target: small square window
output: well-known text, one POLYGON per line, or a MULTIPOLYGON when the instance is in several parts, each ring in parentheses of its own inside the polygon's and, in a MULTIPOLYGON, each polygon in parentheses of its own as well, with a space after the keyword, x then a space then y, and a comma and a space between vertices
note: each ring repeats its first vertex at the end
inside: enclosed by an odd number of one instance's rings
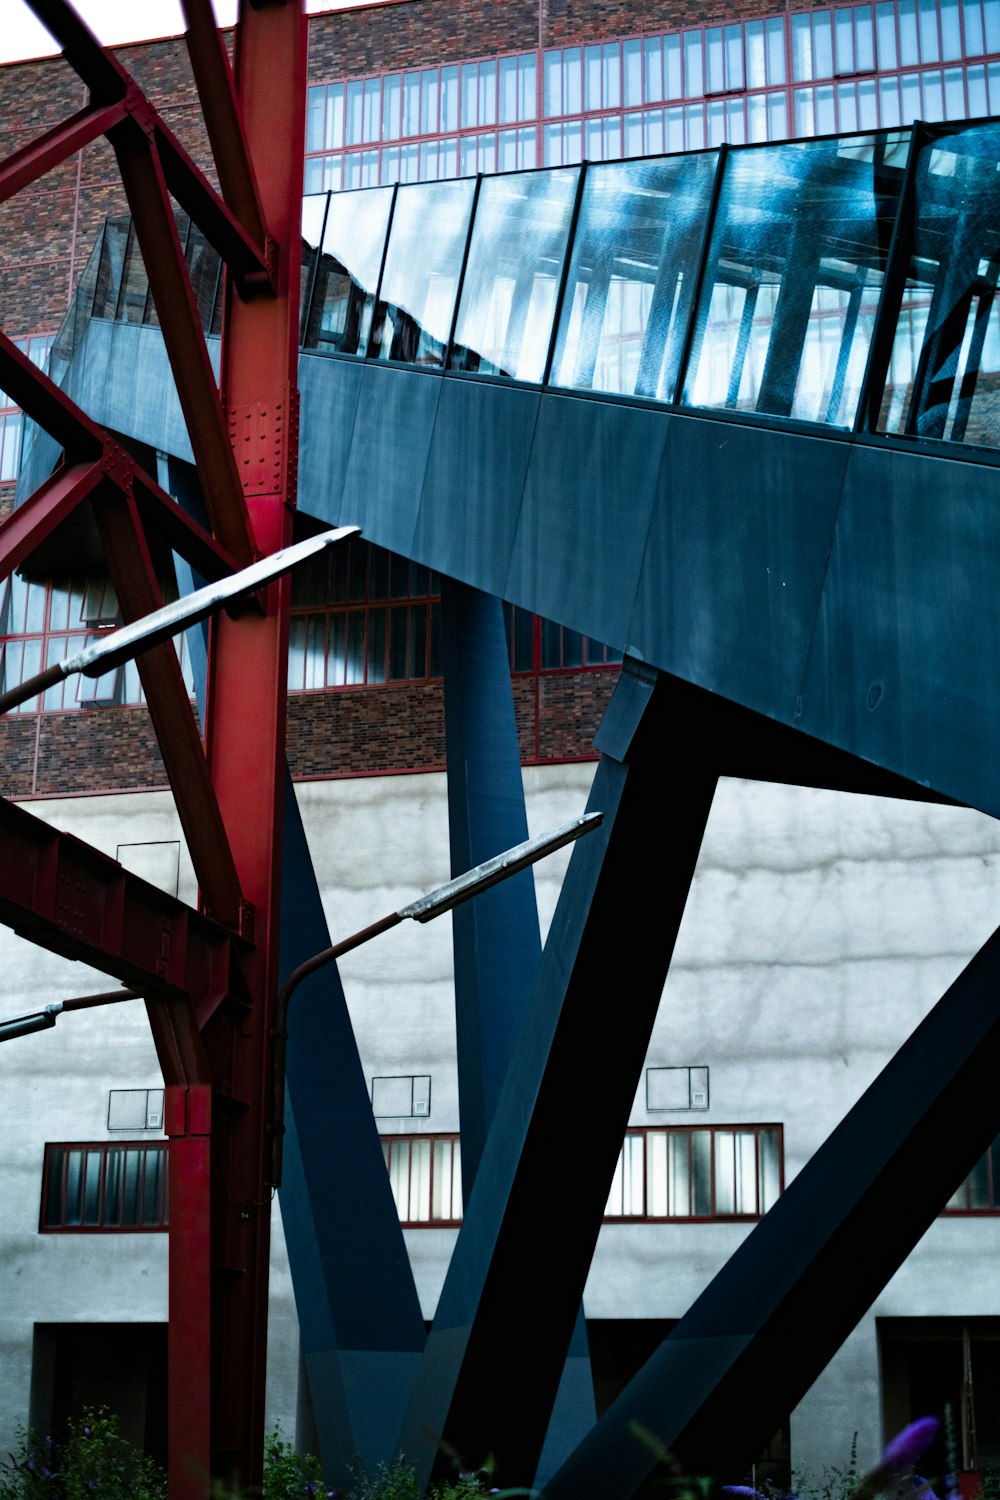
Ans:
POLYGON ((656 1067, 646 1069, 646 1107, 649 1112, 661 1112, 677 1110, 704 1110, 709 1108, 709 1070, 707 1066, 686 1066, 682 1067, 656 1067))
POLYGON ((431 1075, 375 1076, 372 1080, 372 1107, 375 1116, 385 1118, 428 1118, 431 1111, 431 1075))
POLYGON ((131 1089, 127 1090, 111 1090, 109 1094, 108 1129, 125 1131, 146 1130, 162 1130, 163 1124, 164 1090, 160 1089, 131 1089))

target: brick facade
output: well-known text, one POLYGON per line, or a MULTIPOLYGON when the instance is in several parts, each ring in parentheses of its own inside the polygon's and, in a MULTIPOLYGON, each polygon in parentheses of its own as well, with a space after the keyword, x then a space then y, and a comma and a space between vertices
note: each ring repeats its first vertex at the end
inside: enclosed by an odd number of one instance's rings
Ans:
POLYGON ((759 0, 493 0, 493 4, 466 0, 447 5, 440 0, 403 0, 398 4, 311 17, 310 25, 309 77, 314 81, 368 74, 437 63, 450 63, 502 53, 568 45, 626 35, 816 8, 827 0, 797 0, 793 3, 763 3, 759 0))

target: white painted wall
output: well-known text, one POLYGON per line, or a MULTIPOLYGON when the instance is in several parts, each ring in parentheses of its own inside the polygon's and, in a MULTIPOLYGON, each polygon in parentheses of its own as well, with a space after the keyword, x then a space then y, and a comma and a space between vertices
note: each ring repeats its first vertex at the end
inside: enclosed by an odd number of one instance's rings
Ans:
MULTIPOLYGON (((792 1178, 991 931, 1000 915, 1000 824, 965 810, 727 781, 719 790, 649 1054, 650 1065, 709 1064, 712 1108, 696 1115, 647 1115, 641 1086, 632 1123, 782 1123, 786 1180, 792 1178)), ((166 1313, 166 1243, 160 1236, 44 1236, 37 1232, 44 1141, 105 1139, 108 1089, 157 1085, 157 1064, 140 1004, 63 1018, 55 1030, 0 1047, 0 1099, 6 1148, 0 1161, 0 1357, 0 1452, 27 1414, 32 1325, 38 1321, 164 1319, 166 1313)), ((299 798, 332 934, 352 932, 449 876, 444 777, 416 775, 299 784, 299 798)), ((881 1442, 875 1315, 1000 1315, 1000 1220, 942 1219, 935 1224, 793 1417, 793 1458, 797 1467, 842 1463, 857 1429, 862 1463, 873 1459, 881 1442)), ((346 958, 341 970, 367 1074, 431 1073, 433 1112, 427 1121, 385 1123, 387 1129, 453 1130, 458 1126, 452 1011, 450 923, 407 924, 346 958)), ((620 1224, 603 1229, 585 1299, 592 1316, 678 1317, 747 1231, 733 1224, 649 1226, 620 1224)), ((169 795, 156 793, 32 802, 29 810, 114 855, 119 847, 180 840, 169 795)), ((106 985, 103 978, 0 933, 1 1013, 10 1014, 106 985)), ((298 1358, 290 1284, 276 1221, 268 1411, 293 1432, 298 1358)), ((583 810, 593 767, 573 764, 525 771, 531 832, 538 832, 583 810)), ((406 1234, 425 1311, 431 1315, 455 1233, 427 1229, 406 1234)), ((536 869, 540 911, 547 927, 569 855, 565 851, 536 869)), ((184 846, 172 865, 182 899, 195 896, 184 846)), ((600 1107, 600 1078, 581 1081, 580 1110, 600 1107)), ((156 852, 129 850, 129 862, 156 860, 156 852)))

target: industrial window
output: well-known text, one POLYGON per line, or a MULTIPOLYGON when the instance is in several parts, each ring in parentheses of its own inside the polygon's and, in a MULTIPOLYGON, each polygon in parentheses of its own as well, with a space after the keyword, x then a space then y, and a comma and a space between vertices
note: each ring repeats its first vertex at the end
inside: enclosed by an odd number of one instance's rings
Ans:
POLYGON ((382 1148, 399 1217, 405 1227, 456 1225, 462 1220, 461 1158, 459 1137, 455 1135, 382 1136, 382 1148))
MULTIPOLYGON (((774 1203, 782 1188, 782 1128, 773 1126, 664 1127, 630 1130, 624 1140, 604 1215, 605 1222, 618 1223, 626 1219, 645 1222, 759 1218, 774 1203)), ((382 1136, 382 1146, 400 1219, 408 1227, 460 1223, 462 1215, 459 1136, 455 1135, 382 1136)))
MULTIPOLYGON (((32 581, 15 574, 0 582, 0 682, 5 691, 76 652, 121 621, 114 589, 104 573, 90 573, 56 580, 32 581)), ((35 696, 10 711, 23 714, 46 710, 66 710, 115 704, 140 704, 145 701, 135 661, 113 669, 96 679, 79 675, 70 677, 46 690, 41 705, 35 696)), ((193 680, 183 635, 174 639, 189 692, 193 693, 193 680)), ((176 590, 168 582, 163 585, 164 599, 176 598, 176 590)))
POLYGON ((512 673, 542 672, 596 668, 620 664, 623 653, 585 636, 509 604, 504 606, 504 613, 512 673))
POLYGON ((635 1129, 627 1133, 615 1172, 604 1217, 609 1220, 675 1220, 759 1218, 773 1205, 782 1188, 782 1128, 776 1125, 752 1126, 675 1127, 635 1129))
POLYGON ((166 1230, 168 1223, 166 1144, 120 1143, 46 1144, 44 1161, 40 1229, 44 1232, 145 1232, 166 1230))
POLYGON ((364 542, 353 541, 320 555, 293 575, 289 657, 289 689, 295 691, 382 684, 405 680, 424 680, 441 676, 439 653, 439 584, 433 571, 364 542))

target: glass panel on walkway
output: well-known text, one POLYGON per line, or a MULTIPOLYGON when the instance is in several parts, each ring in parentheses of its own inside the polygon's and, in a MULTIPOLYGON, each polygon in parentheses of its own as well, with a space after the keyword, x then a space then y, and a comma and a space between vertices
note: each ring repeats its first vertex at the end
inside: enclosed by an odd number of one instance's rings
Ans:
POLYGON ((1000 446, 1000 310, 996 297, 1000 260, 1000 126, 993 124, 962 131, 923 145, 916 167, 914 237, 878 423, 880 431, 995 447, 1000 446))
POLYGON ((392 204, 394 188, 386 187, 336 194, 328 212, 304 342, 306 348, 345 354, 364 354, 367 346, 392 204))
POLYGON ((847 428, 853 424, 880 294, 909 137, 883 134, 804 142, 734 151, 727 160, 683 396, 687 405, 766 413, 847 428))
POLYGON ((533 382, 543 379, 580 169, 563 168, 517 175, 513 174, 484 179, 478 200, 450 367, 533 382))
POLYGON ((398 190, 369 351, 369 355, 423 365, 440 366, 444 361, 452 323, 475 188, 474 178, 454 181, 405 186, 398 190))
POLYGON ((553 366, 552 383, 573 388, 649 396, 669 401, 674 397, 680 352, 689 318, 718 158, 714 151, 697 155, 589 167, 573 247, 553 366))

